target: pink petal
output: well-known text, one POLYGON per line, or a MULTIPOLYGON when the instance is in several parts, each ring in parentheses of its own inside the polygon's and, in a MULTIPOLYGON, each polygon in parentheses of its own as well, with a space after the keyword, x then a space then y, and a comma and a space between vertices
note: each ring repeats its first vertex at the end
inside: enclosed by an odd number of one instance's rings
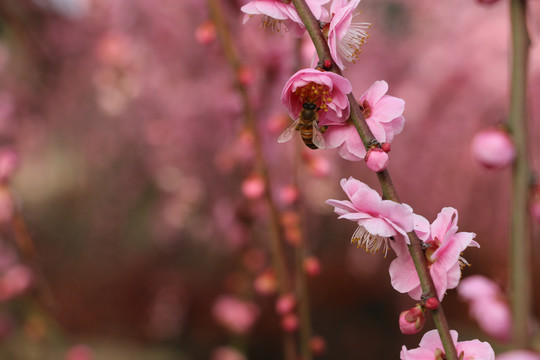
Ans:
POLYGON ((405 104, 404 100, 399 98, 387 95, 385 95, 373 106, 372 104, 372 112, 370 117, 372 117, 380 122, 389 122, 398 117, 402 115, 404 110, 405 104))
POLYGON ((337 148, 339 146, 344 142, 351 127, 349 125, 345 125, 339 126, 335 125, 333 126, 329 126, 327 130, 323 136, 325 140, 327 149, 337 148))
POLYGON ((491 346, 486 342, 481 342, 476 339, 475 340, 459 342, 457 345, 456 349, 458 353, 464 352, 465 356, 464 359, 485 360, 495 360, 495 354, 491 346))
POLYGON ((388 84, 383 80, 381 81, 376 81, 364 92, 360 98, 359 103, 362 103, 365 98, 372 107, 381 99, 381 98, 388 90, 388 84))
POLYGON ((441 302, 447 290, 447 272, 445 267, 436 263, 431 266, 430 270, 430 274, 433 280, 439 301, 440 300, 441 302))
POLYGON ((403 346, 403 348, 400 354, 400 359, 403 360, 433 360, 434 358, 434 352, 426 349, 420 348, 412 349, 407 351, 405 346, 403 346))
POLYGON ((384 237, 390 237, 396 235, 396 230, 392 226, 382 219, 378 218, 367 218, 359 221, 359 225, 363 226, 370 234, 377 235, 384 237))
POLYGON ((399 257, 393 260, 389 268, 389 272, 391 277, 391 281, 392 287, 396 290, 401 293, 405 293, 409 292, 414 289, 420 285, 420 281, 416 272, 412 259, 409 254, 409 256, 399 257))

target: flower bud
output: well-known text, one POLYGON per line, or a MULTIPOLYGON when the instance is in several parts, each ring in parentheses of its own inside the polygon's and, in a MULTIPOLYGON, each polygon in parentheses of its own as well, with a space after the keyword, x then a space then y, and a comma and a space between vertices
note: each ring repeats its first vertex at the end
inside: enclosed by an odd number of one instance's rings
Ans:
POLYGON ((328 59, 326 59, 323 64, 324 68, 329 70, 332 66, 332 61, 328 59))
POLYGON ((423 327, 425 323, 425 318, 424 313, 419 305, 414 307, 401 313, 399 319, 399 323, 400 331, 404 334, 408 335, 409 334, 414 334, 420 331, 423 327))
POLYGON ((252 175, 243 181, 241 186, 242 192, 244 196, 250 199, 255 199, 259 198, 264 194, 265 186, 262 178, 258 175, 252 175))
POLYGON ((310 276, 316 276, 320 274, 321 270, 321 266, 319 260, 314 256, 309 256, 304 259, 303 264, 304 271, 310 276))
POLYGON ((270 295, 275 293, 277 288, 277 281, 274 272, 270 270, 266 270, 255 279, 254 285, 254 289, 258 294, 263 295, 270 295))
POLYGON ((298 328, 299 322, 298 317, 294 314, 291 313, 286 315, 282 318, 282 327, 285 331, 290 332, 296 331, 298 328))
POLYGON ((379 148, 371 148, 367 153, 365 158, 366 164, 371 171, 379 172, 384 171, 387 167, 389 162, 389 158, 386 152, 379 148))
POLYGON ((484 167, 492 169, 501 169, 506 167, 512 163, 516 155, 516 151, 513 142, 507 133, 498 129, 490 129, 479 132, 473 139, 471 148, 474 158, 484 167))
POLYGON ((425 301, 425 307, 430 310, 436 310, 439 306, 439 300, 435 297, 431 297, 425 301))
POLYGON ((310 347, 313 354, 317 356, 320 355, 324 354, 324 353, 326 349, 326 343, 323 337, 319 336, 313 336, 310 341, 310 347))
POLYGON ((391 151, 391 144, 387 142, 383 142, 381 145, 381 149, 385 152, 387 152, 387 153, 391 151))
POLYGON ((198 42, 203 45, 207 45, 211 43, 215 40, 216 36, 216 29, 215 25, 211 20, 210 22, 209 20, 202 23, 196 28, 195 33, 195 37, 198 42))
POLYGON ((293 294, 287 294, 281 296, 277 299, 276 306, 276 312, 281 315, 284 315, 289 313, 295 308, 296 304, 296 300, 293 294))

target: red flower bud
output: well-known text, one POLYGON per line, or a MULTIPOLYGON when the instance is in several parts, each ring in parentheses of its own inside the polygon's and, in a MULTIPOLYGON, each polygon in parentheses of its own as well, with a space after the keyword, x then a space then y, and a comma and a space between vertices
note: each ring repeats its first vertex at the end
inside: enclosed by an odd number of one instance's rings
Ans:
POLYGON ((425 307, 430 310, 436 310, 439 306, 439 300, 435 297, 431 297, 425 301, 425 307))
POLYGON ((384 152, 388 152, 387 153, 391 151, 391 147, 390 143, 386 142, 384 142, 381 144, 381 148, 384 152))
POLYGON ((324 68, 329 69, 332 67, 332 61, 328 59, 326 59, 323 64, 324 68))
POLYGON ((423 327, 425 323, 425 318, 424 313, 419 305, 414 307, 401 313, 399 319, 399 323, 400 331, 404 334, 414 334, 420 331, 423 327))

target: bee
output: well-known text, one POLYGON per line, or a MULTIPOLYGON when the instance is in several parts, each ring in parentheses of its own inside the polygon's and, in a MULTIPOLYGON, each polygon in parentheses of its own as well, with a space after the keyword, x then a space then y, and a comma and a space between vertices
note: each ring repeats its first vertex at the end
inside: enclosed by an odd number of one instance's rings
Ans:
MULTIPOLYGON (((299 131, 302 139, 306 146, 312 149, 325 149, 325 142, 318 124, 318 113, 317 105, 313 102, 307 101, 303 103, 303 108, 299 116, 292 124, 288 126, 278 138, 278 142, 281 143, 289 141, 293 136, 295 131, 299 131)), ((323 127, 323 131, 327 128, 323 127)))

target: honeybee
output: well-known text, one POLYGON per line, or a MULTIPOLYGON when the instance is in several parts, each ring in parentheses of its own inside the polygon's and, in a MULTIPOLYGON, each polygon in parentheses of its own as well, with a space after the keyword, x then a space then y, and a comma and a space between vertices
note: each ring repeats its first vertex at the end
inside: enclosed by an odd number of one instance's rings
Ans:
POLYGON ((317 105, 313 102, 307 101, 303 103, 303 108, 299 116, 292 124, 288 126, 278 138, 278 142, 281 143, 289 141, 293 136, 295 131, 299 131, 302 139, 306 146, 312 149, 325 149, 325 142, 318 124, 318 113, 317 105))

